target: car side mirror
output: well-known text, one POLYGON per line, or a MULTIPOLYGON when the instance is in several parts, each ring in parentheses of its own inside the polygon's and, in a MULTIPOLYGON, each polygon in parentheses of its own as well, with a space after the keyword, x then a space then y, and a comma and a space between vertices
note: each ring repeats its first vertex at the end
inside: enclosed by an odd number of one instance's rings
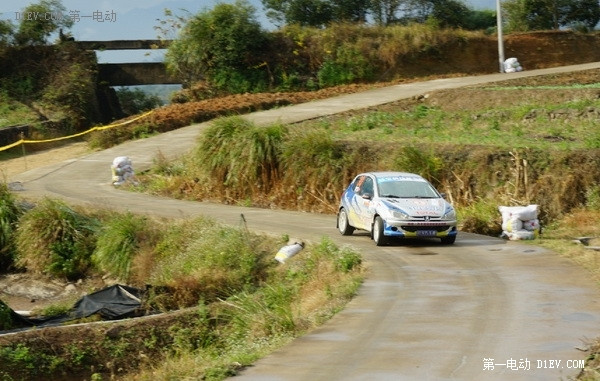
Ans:
POLYGON ((364 193, 361 197, 364 199, 369 200, 373 199, 372 198, 372 194, 368 193, 364 193))

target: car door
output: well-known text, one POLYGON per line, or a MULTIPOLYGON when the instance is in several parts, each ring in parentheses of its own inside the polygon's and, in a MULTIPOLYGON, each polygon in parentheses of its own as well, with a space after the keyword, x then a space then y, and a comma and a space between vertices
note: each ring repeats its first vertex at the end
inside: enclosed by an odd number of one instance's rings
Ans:
POLYGON ((355 180, 353 184, 353 195, 350 203, 351 207, 351 211, 349 217, 350 222, 354 227, 365 230, 370 230, 371 228, 372 215, 371 208, 372 199, 374 194, 374 181, 369 175, 360 175, 355 180))

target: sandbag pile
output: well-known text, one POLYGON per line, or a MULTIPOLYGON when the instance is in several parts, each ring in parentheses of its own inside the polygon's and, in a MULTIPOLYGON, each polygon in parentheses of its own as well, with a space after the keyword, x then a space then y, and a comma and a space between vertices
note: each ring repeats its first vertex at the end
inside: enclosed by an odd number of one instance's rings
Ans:
POLYGON ((510 240, 531 240, 537 238, 540 232, 540 225, 538 217, 538 205, 530 205, 526 206, 515 206, 511 207, 505 206, 499 206, 499 210, 502 216, 502 237, 508 238, 510 240))
POLYGON ((517 58, 512 57, 507 59, 504 62, 504 72, 507 73, 519 72, 523 70, 522 65, 518 62, 517 58))
POLYGON ((134 172, 130 158, 126 156, 121 156, 114 158, 111 168, 113 185, 117 186, 122 184, 128 181, 133 181, 134 177, 134 172))

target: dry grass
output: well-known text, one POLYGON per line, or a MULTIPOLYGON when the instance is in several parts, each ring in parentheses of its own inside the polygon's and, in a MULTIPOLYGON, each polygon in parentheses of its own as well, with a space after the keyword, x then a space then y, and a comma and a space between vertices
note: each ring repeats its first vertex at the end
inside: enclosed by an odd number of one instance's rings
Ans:
POLYGON ((550 225, 543 230, 543 238, 536 243, 554 251, 576 263, 587 270, 594 281, 600 284, 600 217, 600 211, 594 210, 579 209, 570 213, 555 223, 550 225), (591 238, 588 240, 583 240, 585 244, 581 243, 578 239, 582 237, 591 238), (595 247, 599 248, 599 250, 594 250, 595 247))
POLYGON ((578 376, 576 380, 583 381, 595 381, 600 380, 600 339, 597 338, 587 343, 590 354, 586 360, 587 360, 586 366, 578 376))

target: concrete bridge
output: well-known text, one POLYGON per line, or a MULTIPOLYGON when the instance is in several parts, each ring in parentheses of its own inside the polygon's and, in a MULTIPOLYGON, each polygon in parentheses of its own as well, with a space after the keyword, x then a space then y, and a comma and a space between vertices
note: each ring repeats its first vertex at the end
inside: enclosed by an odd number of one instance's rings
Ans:
MULTIPOLYGON (((109 86, 123 86, 140 85, 163 84, 180 84, 181 80, 172 76, 167 73, 165 64, 161 62, 143 62, 139 63, 105 63, 99 64, 99 76, 98 81, 108 83, 109 86)), ((131 50, 154 49, 166 49, 172 41, 169 40, 115 40, 111 41, 73 41, 80 49, 101 51, 106 50, 131 50)))

